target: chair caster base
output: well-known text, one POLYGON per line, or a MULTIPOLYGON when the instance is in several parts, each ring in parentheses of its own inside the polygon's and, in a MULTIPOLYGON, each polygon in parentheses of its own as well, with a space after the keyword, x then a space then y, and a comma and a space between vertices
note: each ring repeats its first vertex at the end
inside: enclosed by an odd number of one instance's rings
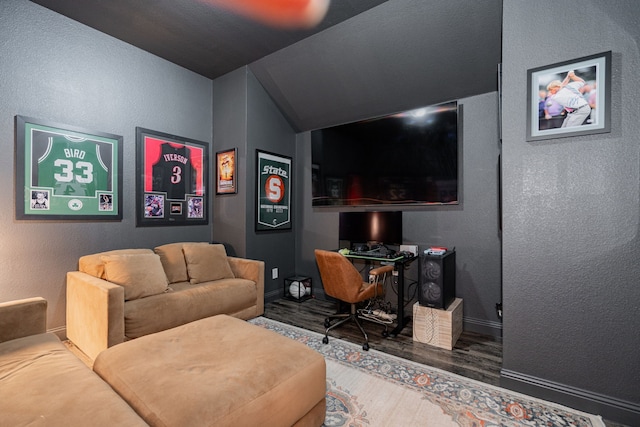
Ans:
POLYGON ((326 337, 323 337, 322 342, 324 344, 328 344, 329 340, 328 341, 328 337, 324 336, 326 337))
POLYGON ((370 348, 368 343, 365 343, 362 348, 363 348, 364 351, 369 351, 370 348))

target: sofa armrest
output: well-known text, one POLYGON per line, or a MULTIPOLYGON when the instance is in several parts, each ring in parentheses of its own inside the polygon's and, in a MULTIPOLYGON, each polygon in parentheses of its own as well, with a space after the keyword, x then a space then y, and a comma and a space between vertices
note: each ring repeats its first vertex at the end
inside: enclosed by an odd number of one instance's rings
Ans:
POLYGON ((123 287, 79 271, 67 272, 67 288, 66 329, 68 338, 82 351, 89 357, 94 360, 100 352, 107 348, 124 341, 124 291, 123 287))
POLYGON ((256 304, 257 312, 257 316, 264 314, 264 277, 265 265, 264 261, 254 260, 228 256, 227 258, 230 266, 235 277, 255 281, 257 288, 257 299, 256 304))
POLYGON ((0 303, 0 342, 3 342, 32 335, 40 334, 46 332, 47 301, 43 298, 39 297, 30 298, 0 303))

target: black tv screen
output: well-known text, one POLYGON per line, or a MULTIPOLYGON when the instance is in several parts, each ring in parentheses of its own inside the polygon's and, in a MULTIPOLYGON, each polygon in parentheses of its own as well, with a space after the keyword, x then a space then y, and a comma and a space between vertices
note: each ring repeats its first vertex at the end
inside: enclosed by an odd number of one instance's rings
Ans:
POLYGON ((458 110, 457 101, 426 107, 380 117, 312 131, 312 206, 362 206, 383 205, 458 204, 458 110))
POLYGON ((402 217, 402 211, 394 211, 368 212, 339 212, 339 240, 354 243, 366 243, 373 242, 381 244, 397 245, 401 245, 403 240, 402 217))

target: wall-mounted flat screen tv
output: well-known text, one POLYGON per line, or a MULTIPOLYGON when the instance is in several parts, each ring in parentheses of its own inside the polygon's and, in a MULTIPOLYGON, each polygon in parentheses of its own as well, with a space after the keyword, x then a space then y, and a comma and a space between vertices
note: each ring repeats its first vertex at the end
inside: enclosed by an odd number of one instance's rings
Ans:
POLYGON ((456 101, 312 131, 312 206, 438 205, 458 203, 458 173, 459 167, 458 106, 456 101))

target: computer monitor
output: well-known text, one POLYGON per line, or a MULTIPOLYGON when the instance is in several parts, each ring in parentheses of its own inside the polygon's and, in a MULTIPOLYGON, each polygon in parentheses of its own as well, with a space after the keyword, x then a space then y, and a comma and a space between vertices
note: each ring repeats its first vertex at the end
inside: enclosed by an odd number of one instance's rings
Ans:
POLYGON ((341 212, 339 219, 339 240, 354 243, 375 243, 387 245, 401 245, 403 240, 402 229, 402 211, 387 211, 371 212, 367 211, 365 212, 341 212))

